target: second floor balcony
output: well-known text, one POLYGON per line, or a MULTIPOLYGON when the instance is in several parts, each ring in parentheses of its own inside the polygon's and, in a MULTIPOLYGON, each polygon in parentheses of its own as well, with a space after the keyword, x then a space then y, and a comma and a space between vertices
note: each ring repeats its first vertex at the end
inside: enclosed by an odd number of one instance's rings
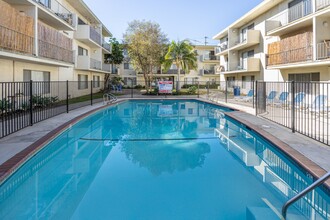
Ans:
POLYGON ((267 63, 268 66, 281 65, 285 65, 297 63, 301 62, 312 61, 313 57, 313 49, 312 45, 307 47, 303 47, 295 49, 280 52, 276 53, 268 54, 267 63))
POLYGON ((102 48, 104 49, 109 53, 111 53, 111 45, 103 39, 102 42, 102 48))
POLYGON ((45 10, 39 10, 38 13, 39 18, 40 18, 46 23, 57 29, 64 30, 73 30, 75 25, 75 18, 76 16, 66 8, 59 2, 56 0, 32 0, 42 7, 39 7, 45 10))
POLYGON ((75 51, 64 48, 63 48, 54 43, 50 43, 39 39, 38 42, 38 55, 41 57, 52 59, 72 64, 74 63, 74 52, 75 51))
POLYGON ((330 6, 330 0, 316 0, 316 9, 317 11, 325 8, 329 6, 330 6))
MULTIPOLYGON (((267 35, 278 35, 277 31, 280 31, 280 29, 284 28, 290 24, 297 21, 297 22, 301 19, 312 13, 312 0, 304 0, 299 3, 293 6, 288 8, 276 15, 271 18, 266 20, 266 29, 267 35)), ((309 21, 300 21, 303 22, 308 23, 308 24, 312 22, 311 20, 309 21)), ((285 33, 280 33, 283 34, 285 33)))
POLYGON ((217 62, 215 63, 219 62, 220 58, 221 57, 209 54, 204 54, 206 55, 201 55, 200 57, 200 61, 203 62, 217 62))
POLYGON ((234 43, 236 44, 229 49, 233 50, 242 50, 249 47, 256 45, 260 43, 260 31, 258 30, 247 30, 246 34, 242 34, 240 35, 238 40, 234 43))
POLYGON ((219 44, 219 46, 215 48, 215 54, 219 56, 228 53, 228 42, 224 42, 224 43, 219 44))
POLYGON ((250 57, 237 62, 227 63, 226 62, 224 66, 222 66, 221 73, 224 74, 240 73, 251 72, 256 72, 260 71, 260 58, 250 57))
POLYGON ((75 39, 79 40, 80 41, 93 48, 98 47, 99 47, 102 45, 102 41, 101 34, 95 28, 90 25, 84 24, 86 25, 83 25, 79 24, 75 33, 75 39))
POLYGON ((109 73, 111 72, 111 68, 110 64, 105 64, 101 61, 90 57, 89 56, 79 55, 77 58, 77 62, 76 67, 77 69, 84 70, 100 72, 105 72, 109 73))
POLYGON ((208 75, 214 75, 216 73, 215 68, 208 68, 204 69, 200 69, 199 72, 201 76, 208 75))
POLYGON ((316 59, 318 60, 329 59, 330 57, 330 41, 325 41, 317 44, 316 59))

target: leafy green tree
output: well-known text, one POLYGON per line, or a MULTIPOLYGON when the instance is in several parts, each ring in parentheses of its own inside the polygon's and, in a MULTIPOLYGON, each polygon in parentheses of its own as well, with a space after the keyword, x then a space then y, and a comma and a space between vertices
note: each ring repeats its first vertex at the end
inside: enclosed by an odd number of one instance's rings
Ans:
POLYGON ((153 77, 153 72, 161 66, 164 55, 164 45, 168 45, 168 40, 165 34, 161 30, 159 24, 148 21, 141 21, 135 20, 130 22, 125 34, 124 35, 124 41, 127 48, 130 60, 136 72, 144 74, 145 85, 148 92, 150 87, 150 82, 153 77))
MULTIPOLYGON (((105 57, 105 62, 111 64, 111 71, 113 74, 114 66, 118 65, 122 63, 124 59, 123 51, 123 47, 122 44, 119 43, 116 38, 110 38, 110 43, 112 47, 112 49, 111 54, 106 54, 105 57)), ((110 75, 111 74, 106 74, 105 77, 105 85, 107 85, 110 75)))
POLYGON ((197 54, 194 49, 194 48, 190 43, 189 41, 185 40, 183 41, 177 41, 179 42, 172 41, 165 56, 165 60, 164 65, 166 72, 170 68, 172 64, 175 64, 178 70, 177 85, 177 91, 180 91, 180 73, 182 69, 186 72, 197 69, 197 54))

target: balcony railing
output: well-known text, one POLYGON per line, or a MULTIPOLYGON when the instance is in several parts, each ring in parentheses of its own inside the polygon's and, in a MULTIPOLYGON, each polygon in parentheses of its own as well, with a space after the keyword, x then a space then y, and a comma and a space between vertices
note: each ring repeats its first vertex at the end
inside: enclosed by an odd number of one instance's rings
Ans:
POLYGON ((268 66, 275 65, 289 64, 292 63, 307 61, 312 60, 312 46, 308 46, 310 47, 305 47, 291 50, 278 53, 270 54, 268 55, 267 64, 268 66))
POLYGON ((102 47, 109 51, 111 51, 111 45, 108 43, 103 39, 102 42, 102 47))
POLYGON ((200 69, 200 75, 211 75, 215 74, 215 69, 214 68, 212 69, 200 69))
POLYGON ((306 0, 308 1, 303 1, 300 3, 290 8, 267 20, 267 24, 266 31, 271 31, 279 27, 285 26, 294 21, 301 18, 306 16, 312 13, 312 1, 310 0, 306 0))
POLYGON ((321 43, 318 43, 317 46, 317 60, 330 58, 330 42, 325 42, 321 43))
POLYGON ((61 4, 56 0, 33 0, 46 8, 53 13, 62 20, 69 24, 69 25, 74 26, 73 18, 73 14, 61 4))
POLYGON ((319 10, 324 8, 330 5, 330 0, 316 0, 316 10, 319 10))
POLYGON ((111 71, 111 65, 109 64, 104 64, 103 62, 102 66, 102 70, 110 73, 111 71))
POLYGON ((226 51, 228 48, 228 44, 226 43, 227 44, 222 44, 219 46, 215 48, 215 54, 216 54, 226 51))
POLYGON ((101 70, 102 70, 102 62, 98 60, 91 58, 90 59, 90 69, 101 70))
POLYGON ((100 45, 101 45, 101 36, 99 32, 91 26, 90 27, 90 38, 95 42, 100 45))
POLYGON ((65 48, 60 47, 55 44, 50 43, 42 40, 39 40, 38 43, 38 53, 40 57, 43 57, 65 62, 74 64, 74 54, 73 50, 69 50, 65 48))
POLYGON ((220 57, 219 56, 211 55, 207 54, 209 55, 201 55, 200 57, 201 61, 216 61, 220 60, 220 57))
POLYGON ((5 27, 1 26, 0 27, 0 49, 15 52, 27 54, 31 55, 34 54, 34 38, 30 36, 21 33, 5 27))

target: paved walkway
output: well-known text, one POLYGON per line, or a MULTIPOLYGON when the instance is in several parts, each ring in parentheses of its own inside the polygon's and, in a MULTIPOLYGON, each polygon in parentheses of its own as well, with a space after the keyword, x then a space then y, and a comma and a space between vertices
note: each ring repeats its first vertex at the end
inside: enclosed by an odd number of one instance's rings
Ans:
MULTIPOLYGON (((240 109, 242 112, 232 112, 237 117, 243 119, 255 125, 260 129, 278 138, 282 141, 286 143, 291 147, 298 151, 327 171, 330 171, 330 147, 322 144, 297 133, 293 133, 288 129, 264 119, 254 116, 255 110, 250 107, 220 102, 220 104, 233 108, 240 109)), ((0 140, 0 164, 1 164, 40 138, 56 128, 60 125, 82 114, 102 106, 102 102, 91 106, 87 106, 74 110, 67 114, 65 113, 55 117, 39 123, 8 136, 0 140)))

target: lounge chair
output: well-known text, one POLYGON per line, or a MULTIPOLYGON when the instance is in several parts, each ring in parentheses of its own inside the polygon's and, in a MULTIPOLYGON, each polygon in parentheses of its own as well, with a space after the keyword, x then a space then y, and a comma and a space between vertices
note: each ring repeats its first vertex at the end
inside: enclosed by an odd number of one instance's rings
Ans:
POLYGON ((248 102, 252 100, 254 95, 254 90, 251 89, 246 96, 240 96, 234 97, 234 101, 235 100, 239 101, 240 100, 248 102))
POLYGON ((287 92, 282 92, 279 97, 279 98, 274 100, 272 104, 276 107, 280 107, 286 104, 288 100, 287 100, 289 93, 287 92))
MULTIPOLYGON (((304 103, 305 94, 304 92, 300 92, 296 94, 294 100, 295 104, 295 108, 298 109, 302 110, 303 109, 305 108, 304 103)), ((288 101, 288 106, 287 106, 290 110, 292 105, 292 104, 291 100, 289 103, 288 101)))
POLYGON ((308 106, 307 110, 312 113, 318 114, 323 112, 323 113, 327 112, 327 107, 328 109, 327 103, 328 99, 326 95, 320 95, 316 96, 313 103, 309 106, 308 106))
POLYGON ((277 94, 277 92, 275 91, 271 91, 267 97, 266 100, 267 104, 272 104, 274 101, 277 94))

